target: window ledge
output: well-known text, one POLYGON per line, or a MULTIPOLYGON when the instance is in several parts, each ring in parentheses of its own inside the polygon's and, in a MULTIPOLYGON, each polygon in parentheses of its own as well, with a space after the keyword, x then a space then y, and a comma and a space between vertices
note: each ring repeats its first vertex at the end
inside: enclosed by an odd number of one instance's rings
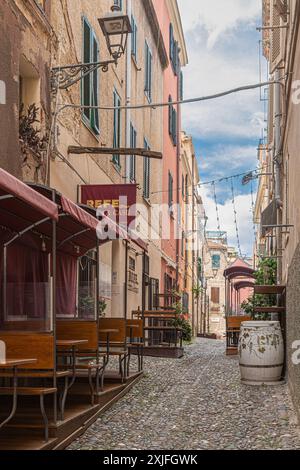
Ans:
POLYGON ((151 198, 146 198, 143 194, 143 199, 146 204, 150 207, 152 207, 152 205, 150 199, 151 198))
POLYGON ((85 127, 94 138, 96 139, 99 144, 100 142, 100 132, 97 134, 93 129, 86 118, 85 118, 83 114, 82 113, 82 118, 81 120, 85 127))
POLYGON ((138 72, 142 71, 142 68, 139 67, 137 61, 136 57, 132 52, 131 55, 132 61, 135 67, 138 72))

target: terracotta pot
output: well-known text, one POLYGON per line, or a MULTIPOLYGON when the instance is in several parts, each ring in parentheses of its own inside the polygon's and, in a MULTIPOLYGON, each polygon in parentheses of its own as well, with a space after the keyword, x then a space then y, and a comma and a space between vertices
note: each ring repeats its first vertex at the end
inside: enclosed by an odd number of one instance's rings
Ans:
POLYGON ((280 323, 272 321, 250 321, 241 323, 241 329, 238 348, 239 352, 239 360, 242 382, 251 385, 258 385, 267 384, 272 385, 280 383, 282 376, 284 361, 284 343, 280 323))

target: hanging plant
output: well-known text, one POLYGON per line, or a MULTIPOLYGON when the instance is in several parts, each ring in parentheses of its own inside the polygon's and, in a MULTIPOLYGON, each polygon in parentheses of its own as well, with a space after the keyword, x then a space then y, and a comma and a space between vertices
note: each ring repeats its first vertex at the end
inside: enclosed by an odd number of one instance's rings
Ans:
POLYGON ((38 122, 39 124, 38 115, 39 109, 34 102, 33 104, 28 107, 27 111, 24 111, 24 104, 22 104, 20 108, 19 121, 19 137, 21 148, 21 152, 23 160, 23 163, 26 163, 28 158, 28 152, 30 151, 33 155, 36 160, 42 161, 42 153, 47 149, 48 135, 41 136, 41 129, 37 127, 38 122))
MULTIPOLYGON (((254 294, 253 296, 244 302, 243 302, 241 306, 245 313, 249 315, 255 320, 266 320, 270 319, 270 314, 266 313, 255 313, 254 310, 257 307, 270 307, 276 305, 276 295, 264 295, 254 294)), ((276 285, 277 277, 277 264, 276 260, 272 259, 264 259, 260 261, 257 270, 255 274, 255 285, 276 285)))

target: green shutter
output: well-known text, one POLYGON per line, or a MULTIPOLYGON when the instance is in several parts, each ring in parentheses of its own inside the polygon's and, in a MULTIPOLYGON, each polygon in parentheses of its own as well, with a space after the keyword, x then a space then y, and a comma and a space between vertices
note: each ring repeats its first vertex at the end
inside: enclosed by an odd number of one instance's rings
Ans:
MULTIPOLYGON (((91 53, 91 30, 89 25, 85 19, 83 21, 83 57, 84 63, 90 63, 91 53)), ((90 92, 91 78, 90 73, 83 78, 82 104, 85 106, 90 106, 91 102, 90 101, 90 92)), ((83 111, 84 116, 90 121, 90 109, 86 108, 83 111)))

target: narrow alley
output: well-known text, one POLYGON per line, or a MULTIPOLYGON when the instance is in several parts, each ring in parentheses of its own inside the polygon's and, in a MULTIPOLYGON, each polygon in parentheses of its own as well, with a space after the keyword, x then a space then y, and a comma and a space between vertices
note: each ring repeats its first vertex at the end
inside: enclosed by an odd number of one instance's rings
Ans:
POLYGON ((225 342, 200 339, 186 349, 186 355, 180 360, 153 358, 145 358, 145 374, 143 379, 121 400, 107 412, 82 436, 68 448, 72 450, 155 450, 159 449, 180 450, 205 450, 230 449, 241 450, 260 449, 267 450, 300 448, 300 432, 292 415, 292 408, 286 384, 276 387, 248 387, 241 385, 237 357, 225 357, 225 342))

